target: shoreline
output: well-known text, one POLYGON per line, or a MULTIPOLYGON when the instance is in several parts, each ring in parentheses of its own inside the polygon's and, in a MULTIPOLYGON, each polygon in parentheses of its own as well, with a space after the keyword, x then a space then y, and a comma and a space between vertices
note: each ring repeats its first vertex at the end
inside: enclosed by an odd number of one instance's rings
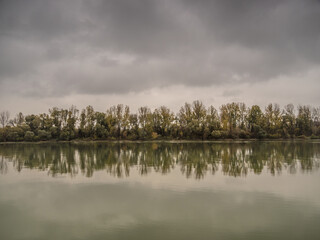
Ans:
POLYGON ((110 140, 112 139, 106 140, 91 140, 87 139, 75 140, 71 140, 67 141, 63 140, 59 141, 60 140, 35 141, 7 142, 0 142, 0 145, 23 144, 41 144, 64 143, 76 143, 74 144, 83 143, 235 143, 258 142, 304 142, 309 141, 307 142, 319 141, 320 143, 320 138, 291 138, 289 139, 229 139, 195 140, 164 140, 166 139, 160 140, 110 140))

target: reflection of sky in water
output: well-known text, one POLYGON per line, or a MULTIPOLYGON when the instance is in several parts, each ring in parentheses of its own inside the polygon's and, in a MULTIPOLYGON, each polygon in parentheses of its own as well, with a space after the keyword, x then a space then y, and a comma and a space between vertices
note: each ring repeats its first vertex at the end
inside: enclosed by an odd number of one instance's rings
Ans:
MULTIPOLYGON (((0 147, 1 156, 5 156, 7 169, 6 174, 0 174, 0 239, 147 239, 318 239, 320 232, 320 195, 319 186, 320 174, 318 170, 319 152, 319 145, 310 143, 306 145, 269 143, 263 143, 265 147, 256 149, 251 143, 245 146, 227 144, 214 149, 210 144, 206 147, 197 146, 192 150, 188 145, 179 151, 166 145, 158 147, 162 150, 156 156, 163 159, 162 154, 171 156, 175 161, 165 173, 154 168, 154 164, 163 160, 152 159, 146 160, 150 169, 147 174, 141 175, 140 163, 130 164, 130 175, 119 178, 109 167, 116 170, 117 163, 126 161, 124 155, 135 150, 140 157, 144 150, 149 154, 155 151, 155 146, 148 144, 138 149, 133 146, 110 151, 112 157, 100 162, 98 152, 105 156, 105 145, 98 146, 91 154, 93 160, 90 165, 94 170, 88 178, 86 162, 85 171, 81 171, 79 151, 83 151, 88 162, 90 149, 77 147, 68 153, 74 156, 74 166, 78 169, 78 173, 73 175, 69 172, 52 176, 49 165, 39 169, 39 158, 35 158, 35 154, 46 155, 42 149, 36 148, 28 152, 22 151, 24 155, 29 154, 21 163, 23 167, 21 171, 17 171, 18 156, 11 156, 18 150, 6 152, 0 147), (238 177, 228 172, 234 162, 220 158, 216 172, 209 171, 207 166, 204 176, 197 179, 194 174, 187 178, 180 165, 190 160, 178 156, 193 151, 193 166, 198 162, 210 164, 210 157, 214 151, 222 156, 221 152, 238 153, 240 149, 245 149, 248 166, 253 166, 255 162, 264 164, 261 172, 255 174, 255 169, 248 167, 247 173, 238 177), (268 160, 263 159, 267 154, 277 156, 282 170, 272 174, 268 160), (313 167, 306 170, 301 169, 301 160, 313 167), (295 165, 295 171, 291 171, 288 163, 295 165), (30 153, 34 160, 30 162, 30 153), (266 152, 260 154, 257 150, 266 152), (110 165, 106 164, 110 160, 110 165)), ((61 155, 67 154, 67 148, 59 147, 57 152, 61 155)), ((45 159, 50 163, 53 159, 47 155, 45 159)))
POLYGON ((320 220, 320 206, 297 198, 287 198, 277 194, 269 193, 263 189, 259 191, 251 191, 224 189, 184 189, 184 191, 162 188, 153 188, 146 184, 125 182, 112 184, 106 183, 68 183, 52 180, 44 182, 18 182, 10 184, 0 184, 1 195, 0 200, 0 209, 3 214, 0 218, 2 230, 0 236, 9 237, 17 237, 21 236, 25 239, 33 239, 47 237, 47 239, 64 238, 97 239, 104 237, 128 239, 148 238, 185 239, 194 239, 198 237, 211 240, 210 236, 215 236, 219 238, 246 238, 250 239, 274 237, 281 237, 281 239, 298 239, 298 235, 313 239, 320 233, 318 227, 320 220))

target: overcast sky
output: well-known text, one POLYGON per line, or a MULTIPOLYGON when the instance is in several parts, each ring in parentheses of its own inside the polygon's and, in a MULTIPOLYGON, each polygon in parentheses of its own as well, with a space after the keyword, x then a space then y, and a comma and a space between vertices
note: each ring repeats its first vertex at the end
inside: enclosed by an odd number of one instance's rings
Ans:
POLYGON ((288 103, 320 106, 320 0, 314 0, 215 0, 115 0, 33 1, 0 0, 0 110, 9 110, 12 115, 20 111, 27 113, 35 113, 46 112, 54 106, 67 108, 73 104, 80 108, 90 104, 97 110, 104 111, 112 105, 120 103, 128 105, 135 111, 137 107, 146 105, 153 108, 165 105, 176 111, 185 103, 198 99, 217 108, 224 103, 235 101, 245 102, 249 106, 255 103, 263 107, 270 103, 278 103, 282 106, 288 103))

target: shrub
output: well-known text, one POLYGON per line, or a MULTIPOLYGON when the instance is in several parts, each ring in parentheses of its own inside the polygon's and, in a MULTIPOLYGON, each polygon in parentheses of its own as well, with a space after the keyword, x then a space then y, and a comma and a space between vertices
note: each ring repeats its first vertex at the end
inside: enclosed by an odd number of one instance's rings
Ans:
POLYGON ((51 138, 51 134, 48 132, 44 130, 39 130, 38 133, 39 140, 47 140, 51 138))
POLYGON ((269 134, 268 137, 272 139, 277 139, 281 138, 281 135, 279 134, 269 134))
POLYGON ((217 130, 213 130, 211 134, 211 135, 214 139, 218 139, 221 138, 222 134, 221 135, 221 131, 217 130))
POLYGON ((306 139, 308 138, 304 135, 300 135, 296 138, 302 139, 306 139))
POLYGON ((18 141, 19 140, 19 136, 18 132, 14 131, 11 132, 10 131, 7 137, 7 140, 10 141, 18 141))
POLYGON ((27 131, 25 134, 24 139, 26 141, 33 141, 34 139, 35 134, 31 131, 27 131))
POLYGON ((58 132, 58 128, 54 126, 53 125, 50 129, 51 136, 54 138, 58 138, 59 134, 58 132))
POLYGON ((70 135, 69 131, 68 131, 64 129, 64 130, 61 131, 59 138, 61 140, 69 140, 70 139, 70 135))
POLYGON ((243 139, 247 139, 250 138, 250 133, 244 130, 240 130, 240 132, 239 137, 243 139))
POLYGON ((152 139, 157 139, 158 138, 158 134, 156 132, 152 132, 151 136, 152 134, 152 139))
POLYGON ((260 128, 262 127, 256 124, 253 125, 252 137, 260 139, 262 139, 266 137, 266 131, 265 133, 264 129, 260 128))

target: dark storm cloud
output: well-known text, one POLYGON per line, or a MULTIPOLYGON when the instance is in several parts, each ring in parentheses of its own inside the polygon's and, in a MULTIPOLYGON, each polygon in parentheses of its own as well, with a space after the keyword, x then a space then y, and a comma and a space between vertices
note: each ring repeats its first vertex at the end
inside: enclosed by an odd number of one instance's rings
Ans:
POLYGON ((11 1, 0 1, 0 91, 5 94, 15 94, 33 96, 64 96, 72 93, 93 94, 137 92, 154 87, 160 87, 172 85, 199 86, 222 85, 226 83, 262 82, 278 76, 288 76, 307 71, 312 68, 318 68, 320 61, 320 2, 313 0, 292 0, 284 1, 276 0, 216 1, 192 0, 184 1, 154 0, 124 1, 120 0, 108 1, 11 1))

